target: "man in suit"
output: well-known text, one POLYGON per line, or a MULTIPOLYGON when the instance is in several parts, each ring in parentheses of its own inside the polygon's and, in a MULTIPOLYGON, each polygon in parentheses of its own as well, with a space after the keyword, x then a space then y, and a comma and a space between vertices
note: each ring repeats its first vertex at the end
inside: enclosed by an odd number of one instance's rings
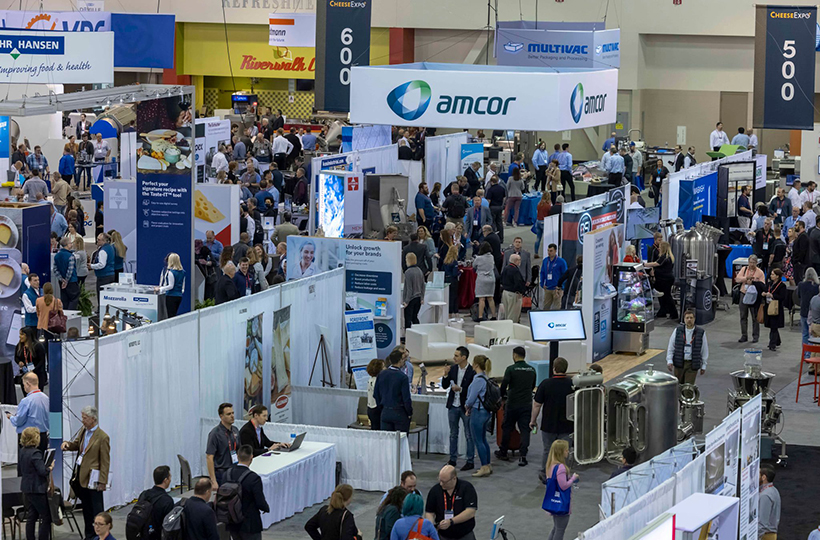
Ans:
POLYGON ((174 506, 174 501, 166 491, 170 485, 171 481, 171 472, 170 467, 165 464, 156 468, 153 472, 153 478, 154 486, 140 494, 138 501, 146 501, 152 505, 152 514, 148 540, 161 540, 162 527, 162 523, 167 514, 170 513, 174 506))
POLYGON ((531 281, 531 254, 523 249, 523 241, 521 237, 515 237, 512 245, 505 250, 503 256, 503 266, 506 267, 509 263, 511 255, 516 254, 520 256, 521 260, 519 267, 522 277, 526 285, 529 286, 531 281))
POLYGON ((86 114, 81 114, 80 122, 77 123, 76 128, 76 135, 78 139, 81 139, 83 134, 88 133, 91 123, 86 120, 86 114))
POLYGON ((450 456, 448 465, 457 466, 459 434, 459 422, 463 423, 466 442, 466 463, 461 470, 465 472, 474 468, 474 440, 468 424, 469 419, 466 415, 465 402, 469 387, 475 375, 473 368, 469 363, 469 351, 464 345, 456 348, 453 359, 454 365, 450 367, 447 376, 442 379, 441 384, 443 389, 449 389, 446 405, 448 412, 448 417, 450 433, 450 456))
POLYGON ((808 230, 810 249, 810 259, 811 265, 816 271, 820 271, 820 228, 816 226, 808 230))
POLYGON ((273 119, 271 127, 273 132, 279 129, 284 129, 285 119, 282 115, 282 110, 277 109, 275 118, 273 119))
POLYGON ((222 274, 217 282, 215 290, 215 304, 217 305, 234 300, 240 297, 240 295, 233 280, 236 273, 236 267, 233 262, 228 261, 222 269, 222 274))
POLYGON ((269 450, 273 451, 290 446, 285 443, 277 443, 269 440, 264 432, 263 427, 268 419, 268 409, 263 405, 253 406, 250 412, 251 419, 239 431, 239 440, 241 447, 250 446, 254 457, 261 455, 269 450))
POLYGON ((81 500, 83 512, 85 539, 90 540, 96 536, 93 524, 95 516, 104 510, 103 492, 106 488, 108 477, 110 461, 110 444, 109 437, 103 430, 98 427, 98 413, 96 408, 89 406, 82 408, 81 417, 83 427, 72 441, 63 442, 61 449, 65 451, 74 451, 78 452, 77 458, 70 483, 75 495, 81 500), (95 481, 91 482, 93 476, 95 481))
POLYGON ((403 271, 407 271, 406 258, 407 253, 413 253, 416 257, 418 266, 426 277, 433 269, 431 257, 427 251, 427 247, 418 241, 418 233, 415 232, 410 234, 410 241, 406 247, 402 250, 402 267, 403 271))
POLYGON ((482 228, 482 236, 479 240, 479 245, 485 241, 489 243, 492 249, 493 256, 495 261, 496 269, 500 271, 502 267, 503 257, 501 247, 501 240, 498 233, 493 230, 492 226, 488 225, 484 225, 482 228))
POLYGON ((474 254, 477 250, 479 245, 478 241, 483 233, 482 228, 487 225, 492 225, 493 221, 492 215, 490 209, 482 205, 482 200, 480 196, 474 196, 472 200, 473 204, 472 208, 468 208, 466 212, 466 227, 465 231, 468 237, 473 244, 474 248, 474 254))
POLYGON ((481 166, 481 162, 473 162, 464 172, 464 176, 467 180, 468 186, 467 192, 463 195, 470 197, 474 196, 476 192, 482 185, 477 173, 481 166))
POLYGON ((240 524, 228 524, 227 528, 233 540, 261 540, 262 527, 261 512, 271 512, 264 495, 262 481, 259 475, 249 469, 254 455, 254 449, 249 445, 241 445, 237 452, 238 462, 225 476, 231 481, 238 482, 242 488, 241 504, 244 521, 240 524))
POLYGON ((194 486, 194 496, 187 500, 183 509, 184 523, 188 540, 219 540, 219 533, 217 527, 216 515, 212 507, 209 503, 213 491, 213 487, 210 479, 206 477, 201 477, 194 486))
POLYGON ((401 431, 408 432, 413 411, 408 378, 401 370, 405 363, 403 353, 394 349, 387 358, 388 368, 382 371, 377 377, 373 394, 378 407, 382 409, 380 431, 401 431))

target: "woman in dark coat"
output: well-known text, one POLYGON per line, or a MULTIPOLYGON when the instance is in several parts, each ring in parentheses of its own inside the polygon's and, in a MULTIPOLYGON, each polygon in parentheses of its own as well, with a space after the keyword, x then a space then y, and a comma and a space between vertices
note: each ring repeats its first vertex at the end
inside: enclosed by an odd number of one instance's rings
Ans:
MULTIPOLYGON (((37 337, 37 330, 32 327, 24 327, 20 330, 19 341, 15 349, 15 360, 20 368, 21 375, 25 373, 27 368, 33 366, 33 371, 38 377, 40 391, 44 388, 47 383, 47 367, 45 347, 39 341, 37 337)), ((24 398, 27 394, 21 380, 20 385, 24 398)))
POLYGON ((779 329, 784 327, 784 304, 787 297, 787 287, 782 281, 782 272, 779 268, 775 268, 770 271, 770 278, 766 292, 762 295, 767 299, 763 305, 765 326, 770 329, 769 350, 776 351, 781 344, 779 329), (777 313, 769 316, 769 307, 773 301, 777 301, 777 313))
POLYGON ((54 467, 53 463, 47 468, 44 462, 42 451, 37 448, 40 442, 40 434, 37 428, 31 427, 25 429, 21 435, 21 446, 18 459, 18 471, 21 477, 21 491, 25 497, 27 505, 26 540, 34 540, 34 531, 38 518, 42 520, 39 531, 38 540, 48 540, 51 527, 51 515, 47 498, 50 470, 54 467))

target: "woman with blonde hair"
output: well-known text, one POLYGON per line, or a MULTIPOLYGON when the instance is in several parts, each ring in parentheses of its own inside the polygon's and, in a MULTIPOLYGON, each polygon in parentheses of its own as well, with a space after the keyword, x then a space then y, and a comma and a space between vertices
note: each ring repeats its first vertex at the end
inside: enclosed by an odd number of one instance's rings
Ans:
POLYGON ((639 263, 640 259, 637 257, 635 245, 629 243, 626 247, 624 261, 626 263, 639 263))
POLYGON ((474 357, 472 365, 476 375, 468 388, 467 398, 465 402, 466 414, 469 418, 469 423, 477 453, 481 463, 480 469, 473 473, 473 477, 484 477, 492 474, 491 457, 486 428, 491 419, 492 415, 486 408, 485 403, 488 380, 488 376, 491 370, 491 361, 486 355, 478 355, 474 357))
POLYGON ((52 282, 46 282, 43 287, 43 295, 37 299, 35 304, 38 320, 37 329, 49 331, 49 317, 55 312, 62 313, 63 307, 61 300, 55 297, 52 282))
POLYGON ((458 263, 458 246, 453 244, 451 239, 449 245, 443 242, 441 247, 446 247, 446 254, 440 264, 440 268, 444 273, 445 283, 450 284, 448 301, 450 318, 456 318, 458 313, 458 280, 461 273, 458 263))
POLYGON ((663 295, 659 298, 660 308, 655 318, 661 318, 668 317, 674 320, 678 319, 678 313, 676 305, 671 294, 671 290, 674 283, 674 257, 669 243, 664 241, 659 244, 659 254, 657 260, 646 264, 647 267, 654 269, 655 283, 655 289, 663 295))
MULTIPOLYGON (((565 491, 570 490, 571 486, 580 479, 577 474, 570 475, 570 469, 566 462, 569 455, 569 445, 567 441, 562 439, 554 441, 550 449, 545 471, 546 477, 548 478, 547 489, 547 495, 552 495, 548 492, 556 490, 556 486, 550 486, 553 477, 555 477, 555 482, 560 490, 565 491)), ((553 528, 547 540, 563 540, 564 536, 569 520, 570 511, 568 507, 566 514, 551 514, 553 518, 553 528)), ((571 491, 568 491, 566 495, 571 496, 571 491)))
POLYGON ((246 256, 249 258, 249 265, 253 270, 255 282, 258 286, 258 291, 265 291, 268 287, 268 283, 266 277, 265 270, 258 252, 254 249, 249 249, 246 256))
POLYGON ((89 272, 87 264, 88 264, 88 255, 85 249, 85 241, 81 236, 77 236, 74 241, 72 249, 75 260, 75 267, 80 287, 83 287, 89 272))
POLYGON ((335 489, 330 498, 329 504, 322 507, 304 526, 305 530, 313 540, 362 540, 362 535, 356 526, 353 514, 347 508, 351 502, 353 494, 353 488, 347 484, 341 484, 335 489))
POLYGON ((124 243, 121 234, 117 231, 112 229, 109 233, 111 245, 114 247, 114 258, 115 278, 115 282, 119 283, 119 277, 124 268, 124 260, 127 251, 127 247, 124 243))
POLYGON ((434 241, 428 229, 424 226, 420 226, 417 231, 419 239, 419 242, 425 246, 428 254, 431 258, 435 258, 436 253, 437 253, 434 241))
POLYGON ((166 269, 163 273, 160 286, 155 288, 157 292, 165 294, 165 302, 168 318, 176 316, 184 294, 186 273, 182 266, 179 255, 175 253, 169 253, 166 259, 167 263, 166 269))
POLYGON ((54 462, 46 468, 42 451, 39 447, 41 438, 39 430, 34 427, 27 427, 21 434, 18 462, 18 473, 21 478, 20 482, 21 490, 27 503, 26 522, 26 540, 34 540, 35 536, 34 532, 37 522, 41 520, 38 540, 48 540, 52 521, 47 497, 50 473, 54 466, 54 462))

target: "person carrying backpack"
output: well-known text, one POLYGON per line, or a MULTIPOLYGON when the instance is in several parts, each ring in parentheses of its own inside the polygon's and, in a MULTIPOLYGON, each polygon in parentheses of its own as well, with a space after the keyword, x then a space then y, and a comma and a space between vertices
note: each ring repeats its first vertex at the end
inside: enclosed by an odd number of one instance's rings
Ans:
POLYGON ((153 473, 154 486, 140 494, 137 502, 127 516, 125 529, 127 540, 162 540, 162 525, 165 518, 174 508, 173 498, 165 492, 171 483, 171 472, 169 466, 164 465, 156 468, 153 473))
POLYGON ((223 482, 218 489, 215 502, 217 521, 226 523, 229 532, 233 540, 261 540, 262 527, 261 512, 271 512, 264 495, 263 484, 260 475, 248 469, 253 459, 253 449, 251 445, 241 445, 237 451, 238 463, 226 472, 223 478, 223 482))
POLYGON ((163 540, 219 540, 219 533, 217 527, 216 515, 212 507, 209 503, 213 490, 213 484, 209 478, 203 477, 198 480, 194 487, 194 496, 189 499, 183 499, 163 521, 163 540))
POLYGON ((491 362, 489 358, 483 355, 478 355, 474 357, 472 366, 476 374, 468 390, 467 399, 465 403, 466 415, 470 418, 469 422, 477 452, 481 465, 480 469, 473 473, 473 477, 484 477, 492 474, 492 470, 490 448, 487 439, 487 428, 492 416, 500 406, 501 396, 497 385, 487 379, 491 369, 491 362))
POLYGON ((415 494, 410 494, 405 497, 402 509, 402 513, 403 517, 396 522, 390 536, 390 540, 439 540, 439 536, 434 524, 423 516, 424 506, 423 498, 419 495, 415 494))

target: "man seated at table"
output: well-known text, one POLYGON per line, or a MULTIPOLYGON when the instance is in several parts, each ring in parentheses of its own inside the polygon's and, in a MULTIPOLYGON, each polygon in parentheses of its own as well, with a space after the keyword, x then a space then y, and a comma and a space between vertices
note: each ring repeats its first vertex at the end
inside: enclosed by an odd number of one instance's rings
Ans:
POLYGON ((263 427, 268 419, 268 409, 263 405, 258 405, 251 408, 250 413, 251 419, 239 431, 239 437, 240 445, 247 445, 251 447, 253 452, 254 457, 261 455, 269 450, 273 451, 289 447, 288 443, 277 443, 269 440, 264 432, 263 427))

